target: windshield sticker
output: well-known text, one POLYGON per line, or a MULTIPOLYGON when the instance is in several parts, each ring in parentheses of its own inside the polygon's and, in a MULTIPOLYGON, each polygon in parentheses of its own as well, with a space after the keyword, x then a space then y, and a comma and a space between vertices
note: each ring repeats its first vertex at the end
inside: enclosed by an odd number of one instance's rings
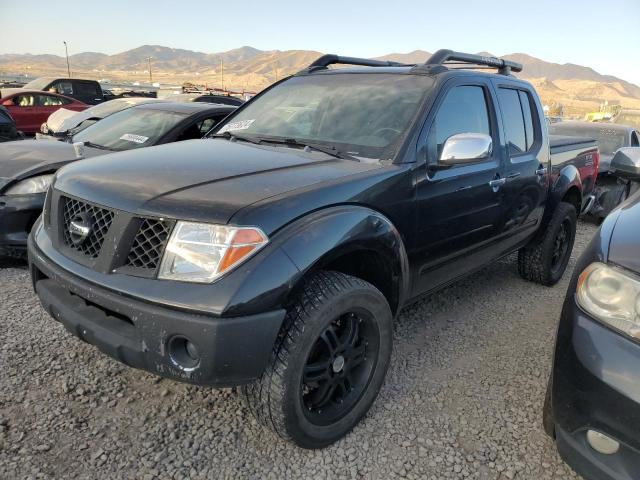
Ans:
POLYGON ((128 134, 123 134, 120 138, 120 140, 124 140, 140 144, 145 143, 149 138, 150 137, 126 133, 128 134))
POLYGON ((219 134, 224 133, 228 131, 244 130, 249 128, 256 119, 249 119, 251 120, 246 120, 234 122, 229 123, 223 126, 217 133, 219 134))

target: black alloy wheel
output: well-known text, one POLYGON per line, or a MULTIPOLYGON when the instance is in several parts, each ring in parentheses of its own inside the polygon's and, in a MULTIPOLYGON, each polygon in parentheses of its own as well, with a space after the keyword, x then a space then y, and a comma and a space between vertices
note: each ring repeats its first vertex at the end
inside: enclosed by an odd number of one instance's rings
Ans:
POLYGON ((325 425, 333 423, 346 414, 361 397, 369 382, 376 363, 379 341, 379 332, 366 311, 344 313, 328 325, 316 341, 304 367, 301 393, 303 403, 307 410, 307 419, 318 425, 325 425))

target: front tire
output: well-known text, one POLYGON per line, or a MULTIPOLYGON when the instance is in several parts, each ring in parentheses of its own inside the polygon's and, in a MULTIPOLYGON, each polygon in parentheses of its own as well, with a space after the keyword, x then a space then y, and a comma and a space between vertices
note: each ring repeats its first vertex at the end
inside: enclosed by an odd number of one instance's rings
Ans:
POLYGON ((577 212, 574 206, 566 202, 560 202, 544 231, 526 246, 518 251, 518 270, 521 277, 528 280, 548 286, 555 285, 562 277, 569 261, 576 236, 577 212))
POLYGON ((392 345, 392 314, 384 295, 372 285, 358 278, 337 272, 318 272, 307 281, 287 315, 269 364, 258 382, 243 387, 243 394, 249 408, 258 421, 272 429, 281 437, 292 441, 302 448, 322 448, 338 440, 348 433, 368 411, 383 383, 390 360, 392 345))

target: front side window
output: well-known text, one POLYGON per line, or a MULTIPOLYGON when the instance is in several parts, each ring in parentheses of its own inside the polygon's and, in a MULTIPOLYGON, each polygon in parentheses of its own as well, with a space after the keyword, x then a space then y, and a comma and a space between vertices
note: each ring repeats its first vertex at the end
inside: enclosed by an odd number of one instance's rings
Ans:
POLYGON ((31 94, 22 94, 14 97, 13 102, 14 105, 20 107, 32 107, 36 106, 36 100, 35 95, 31 94))
POLYGON ((221 125, 217 133, 227 132, 259 138, 295 139, 300 142, 323 144, 355 156, 382 159, 393 158, 419 110, 424 97, 433 88, 433 79, 425 76, 381 73, 324 73, 312 75, 292 77, 256 98, 236 115, 221 125))
POLYGON ((169 111, 140 108, 130 108, 113 114, 90 126, 73 136, 72 142, 85 142, 90 146, 117 151, 129 150, 154 145, 167 133, 185 119, 185 115, 169 111))
POLYGON ((62 95, 73 95, 73 90, 72 83, 68 81, 61 81, 56 84, 56 92, 62 95))
POLYGON ((440 106, 432 124, 427 141, 430 161, 434 161, 440 157, 444 144, 449 137, 462 133, 479 133, 491 135, 490 123, 484 88, 480 86, 457 86, 450 90, 440 106))

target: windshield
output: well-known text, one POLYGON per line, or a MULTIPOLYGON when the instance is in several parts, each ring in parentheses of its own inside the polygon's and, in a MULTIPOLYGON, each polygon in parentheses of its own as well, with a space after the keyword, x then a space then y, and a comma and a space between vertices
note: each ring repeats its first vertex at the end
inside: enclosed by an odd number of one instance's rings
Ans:
POLYGON ((626 132, 607 127, 605 123, 600 126, 591 128, 572 127, 563 123, 553 124, 550 128, 550 133, 556 135, 563 135, 575 137, 592 138, 596 139, 598 143, 598 147, 601 153, 607 155, 613 154, 617 150, 625 145, 626 141, 626 132))
POLYGON ((32 90, 43 90, 50 82, 51 84, 51 79, 49 78, 39 78, 31 81, 24 85, 22 88, 32 90))
POLYGON ((116 99, 96 105, 84 110, 83 116, 87 118, 104 118, 119 111, 124 110, 142 102, 140 102, 127 99, 116 99))
POLYGON ((433 80, 427 76, 388 74, 323 74, 294 77, 276 86, 251 102, 241 111, 218 129, 217 133, 229 132, 244 136, 259 137, 274 137, 280 139, 294 139, 301 143, 308 142, 330 146, 355 156, 384 159, 389 159, 394 156, 419 109, 422 100, 433 85, 433 80))
POLYGON ((73 136, 71 142, 87 142, 98 148, 120 151, 144 147, 156 144, 162 137, 180 122, 185 119, 185 115, 168 111, 140 108, 130 108, 109 116, 73 136))
POLYGON ((614 118, 614 123, 628 126, 633 127, 640 130, 640 111, 636 114, 622 112, 614 118))

